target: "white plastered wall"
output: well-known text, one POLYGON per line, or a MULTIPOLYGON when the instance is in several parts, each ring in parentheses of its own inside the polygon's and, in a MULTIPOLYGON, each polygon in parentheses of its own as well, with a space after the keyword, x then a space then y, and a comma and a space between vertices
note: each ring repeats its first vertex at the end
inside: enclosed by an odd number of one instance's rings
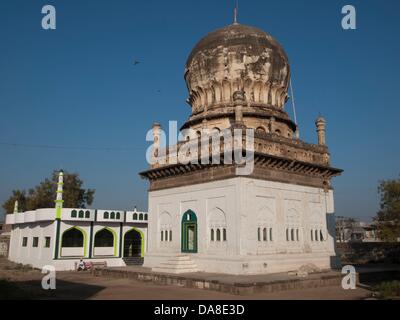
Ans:
POLYGON ((156 267, 173 256, 181 254, 181 217, 188 209, 196 213, 198 226, 198 254, 190 254, 200 271, 239 274, 254 274, 280 272, 294 270, 307 263, 312 263, 321 268, 326 269, 330 268, 335 257, 333 232, 332 228, 328 231, 328 222, 333 216, 333 192, 324 193, 323 189, 240 177, 225 180, 149 192, 149 235, 148 250, 145 260, 145 266, 156 267), (227 221, 218 223, 226 223, 227 233, 227 243, 212 243, 210 233, 212 224, 211 217, 217 211, 221 211, 227 221), (162 227, 165 223, 161 221, 167 214, 171 217, 172 241, 162 244, 160 233, 162 227), (257 229, 264 226, 272 229, 272 241, 258 241, 257 229), (312 241, 309 233, 312 228, 322 231, 323 241, 312 241), (286 241, 286 229, 293 229, 298 239, 286 241))

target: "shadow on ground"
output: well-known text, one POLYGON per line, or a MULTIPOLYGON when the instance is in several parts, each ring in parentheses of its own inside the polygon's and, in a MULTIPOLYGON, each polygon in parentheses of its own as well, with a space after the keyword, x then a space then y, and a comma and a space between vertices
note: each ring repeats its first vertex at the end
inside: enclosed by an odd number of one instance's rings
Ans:
POLYGON ((105 289, 105 287, 96 285, 66 281, 57 279, 55 290, 43 290, 41 284, 41 280, 17 281, 6 281, 9 283, 1 288, 0 299, 6 300, 9 299, 28 299, 43 300, 41 299, 50 300, 54 299, 67 300, 77 300, 88 299, 105 289))

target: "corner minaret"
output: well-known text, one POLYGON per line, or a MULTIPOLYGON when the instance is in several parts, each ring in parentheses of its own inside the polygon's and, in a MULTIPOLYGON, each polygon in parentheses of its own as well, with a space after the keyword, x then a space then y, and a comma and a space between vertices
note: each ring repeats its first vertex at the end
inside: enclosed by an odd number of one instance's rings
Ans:
POLYGON ((161 126, 159 123, 155 122, 154 122, 152 127, 153 133, 153 147, 151 155, 151 163, 156 164, 157 162, 157 160, 160 155, 160 146, 161 126))
POLYGON ((326 121, 322 116, 318 117, 315 123, 317 128, 318 138, 318 144, 321 145, 325 145, 326 143, 325 135, 326 131, 326 121))
POLYGON ((63 204, 63 174, 64 176, 62 169, 59 173, 58 181, 57 186, 57 194, 55 202, 56 216, 57 219, 61 219, 61 216, 63 204))
POLYGON ((19 211, 18 206, 18 201, 16 200, 14 205, 14 209, 13 213, 18 213, 18 209, 19 211))

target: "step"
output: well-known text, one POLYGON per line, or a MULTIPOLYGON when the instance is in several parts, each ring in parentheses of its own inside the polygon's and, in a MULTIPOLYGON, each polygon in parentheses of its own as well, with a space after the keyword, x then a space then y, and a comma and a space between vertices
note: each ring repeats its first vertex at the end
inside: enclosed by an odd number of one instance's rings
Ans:
POLYGON ((193 269, 185 269, 179 270, 175 269, 159 268, 152 268, 152 271, 158 273, 162 273, 177 274, 194 273, 198 272, 198 270, 197 268, 193 269))
POLYGON ((183 256, 179 257, 174 257, 168 260, 171 261, 184 262, 189 261, 193 261, 189 258, 191 257, 186 256, 183 256))
POLYGON ((196 265, 192 262, 194 261, 179 261, 178 263, 175 261, 170 261, 170 260, 166 262, 161 263, 163 264, 170 265, 174 265, 189 266, 196 265))
POLYGON ((197 272, 198 270, 197 265, 191 260, 190 256, 182 255, 178 255, 172 257, 165 262, 162 262, 159 266, 152 268, 152 271, 156 272, 167 273, 174 273, 176 274, 181 273, 190 273, 197 272))
POLYGON ((126 265, 143 265, 144 259, 143 257, 127 257, 123 258, 123 260, 124 261, 126 265))

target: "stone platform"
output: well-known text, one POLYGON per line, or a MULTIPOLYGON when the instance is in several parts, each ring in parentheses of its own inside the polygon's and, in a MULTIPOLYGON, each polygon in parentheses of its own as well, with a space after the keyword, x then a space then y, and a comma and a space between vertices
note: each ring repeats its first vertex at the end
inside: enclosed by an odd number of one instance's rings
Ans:
POLYGON ((180 275, 165 273, 152 272, 150 268, 134 266, 120 267, 108 268, 92 271, 98 276, 118 278, 128 278, 158 284, 191 288, 210 290, 239 295, 248 295, 265 292, 273 292, 297 289, 324 287, 333 286, 339 286, 341 282, 342 276, 340 272, 329 270, 323 272, 311 274, 305 277, 300 277, 286 273, 282 273, 263 275, 254 275, 240 276, 219 274, 198 272, 181 274, 180 275))

